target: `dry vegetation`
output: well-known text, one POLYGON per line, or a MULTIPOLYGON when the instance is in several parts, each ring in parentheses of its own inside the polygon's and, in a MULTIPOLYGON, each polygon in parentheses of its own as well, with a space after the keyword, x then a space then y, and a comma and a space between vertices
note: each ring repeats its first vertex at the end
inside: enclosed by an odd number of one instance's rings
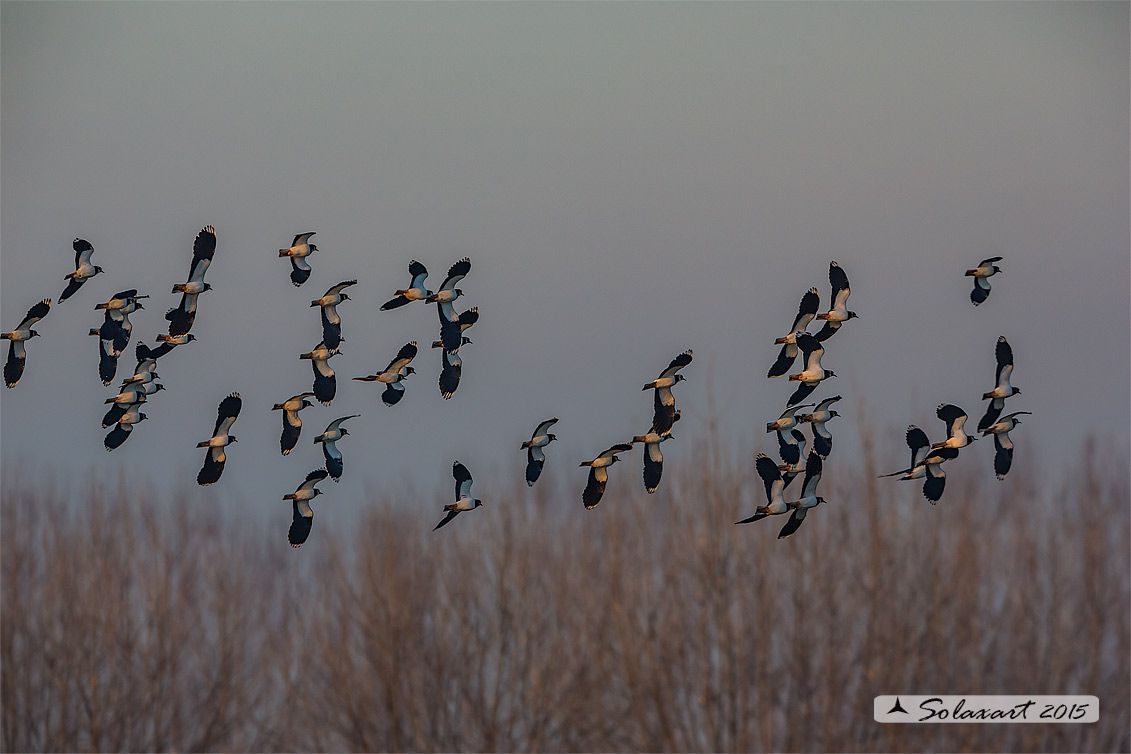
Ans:
MULTIPOLYGON (((579 478, 562 485, 552 466, 531 498, 522 487, 432 535, 439 503, 411 511, 377 499, 346 536, 322 514, 308 546, 294 552, 285 543, 285 523, 268 532, 239 529, 176 500, 156 505, 136 488, 90 489, 72 501, 21 480, 4 480, 2 543, 2 744, 4 750, 715 751, 1125 751, 1129 749, 1129 497, 1125 458, 1090 445, 1071 468, 1040 471, 1029 485, 1021 467, 1005 483, 965 481, 954 472, 942 503, 932 509, 904 484, 830 464, 821 493, 829 499, 791 540, 775 540, 781 519, 736 528, 761 493, 749 464, 721 459, 716 447, 687 445, 685 462, 672 451, 660 495, 624 497, 613 483, 599 509, 586 513, 578 502, 579 478), (1096 694, 1101 700, 1101 722, 1093 725, 878 725, 870 719, 873 695, 895 693, 1096 694)), ((640 476, 634 460, 613 477, 640 476)))

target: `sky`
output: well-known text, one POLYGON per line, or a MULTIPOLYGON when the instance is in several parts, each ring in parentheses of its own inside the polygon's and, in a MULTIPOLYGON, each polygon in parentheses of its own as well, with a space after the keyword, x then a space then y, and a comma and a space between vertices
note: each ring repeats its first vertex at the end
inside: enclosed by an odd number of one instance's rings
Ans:
POLYGON ((1038 459, 1074 458, 1088 433, 1123 444, 1128 438, 1131 304, 1129 6, 1125 3, 366 3, 0 3, 0 327, 10 330, 41 297, 57 299, 73 266, 72 238, 87 238, 105 270, 38 324, 21 383, 0 398, 0 468, 82 489, 88 479, 139 478, 161 493, 238 500, 269 510, 323 460, 312 439, 335 417, 352 414, 341 485, 321 485, 342 507, 359 506, 378 489, 404 490, 437 511, 457 457, 473 471, 478 496, 514 490, 525 460, 519 446, 541 419, 559 417, 547 462, 580 492, 586 472, 576 464, 649 428, 653 401, 641 388, 687 347, 696 354, 676 395, 684 418, 664 450, 669 459, 702 438, 711 421, 734 447, 775 452, 763 425, 777 417, 794 386, 764 377, 808 287, 829 304, 828 262, 847 270, 856 318, 828 343, 823 364, 839 375, 813 396, 842 395, 836 453, 851 462, 861 420, 881 431, 877 447, 897 465, 905 460, 902 431, 911 422, 941 436, 935 405, 956 402, 977 420, 994 381, 994 343, 1005 334, 1014 348, 1016 396, 1006 408, 1034 412, 1014 438, 1038 459), (158 371, 167 390, 153 397, 131 439, 109 455, 102 446, 103 400, 117 391, 97 380, 96 303, 134 286, 153 297, 132 317, 135 343, 163 332, 173 284, 186 280, 194 235, 213 224, 220 239, 193 331, 199 340, 162 358, 158 371), (378 307, 408 282, 408 261, 421 260, 436 288, 451 263, 466 255, 473 261, 456 308, 480 307, 458 392, 447 402, 438 392, 439 352, 423 347, 401 404, 386 408, 374 386, 348 380, 382 368, 405 342, 431 343, 439 327, 434 306, 418 303, 386 313, 378 307), (308 305, 332 285, 355 277, 337 358, 338 398, 304 411, 302 439, 290 457, 280 456, 278 403, 311 387, 311 368, 297 357, 321 339, 319 313, 308 305), (213 489, 197 489, 194 480, 220 399, 235 390, 245 398, 223 480, 213 489), (276 250, 311 229, 319 249, 309 282, 295 289, 276 250), (988 302, 975 309, 964 270, 998 254, 1004 258, 988 302))

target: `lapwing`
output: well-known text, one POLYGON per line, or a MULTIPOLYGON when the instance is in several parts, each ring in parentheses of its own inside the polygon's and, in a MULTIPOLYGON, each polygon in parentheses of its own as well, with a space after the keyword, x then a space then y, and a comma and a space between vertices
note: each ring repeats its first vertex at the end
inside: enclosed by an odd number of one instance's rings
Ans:
MULTIPOLYGON (((663 457, 660 444, 674 436, 669 432, 659 433, 650 430, 647 434, 633 437, 632 444, 640 443, 644 444, 643 453, 643 481, 646 491, 650 494, 655 493, 661 480, 663 467, 663 457)), ((679 419, 679 412, 676 413, 675 421, 679 419)))
POLYGON ((302 409, 314 405, 307 399, 314 396, 314 392, 304 392, 290 398, 282 403, 275 404, 271 410, 282 410, 282 422, 283 426, 280 443, 282 456, 288 455, 297 444, 301 431, 302 423, 299 413, 302 409))
POLYGON ((464 292, 455 286, 468 274, 471 268, 470 258, 465 257, 452 265, 449 269, 448 274, 441 286, 436 292, 426 297, 425 300, 430 303, 452 303, 464 292))
POLYGON ((416 355, 418 350, 416 340, 402 346, 396 356, 383 371, 373 375, 352 378, 358 381, 377 381, 387 385, 382 395, 382 401, 388 406, 396 405, 404 395, 404 388, 402 381, 410 374, 415 374, 415 369, 408 365, 416 355))
POLYGON ((804 466, 800 460, 805 457, 806 441, 805 435, 800 429, 791 429, 787 440, 785 435, 779 434, 779 455, 783 462, 778 468, 781 473, 785 488, 787 489, 795 477, 804 471, 804 466), (792 462, 788 461, 787 457, 797 459, 792 462))
POLYGON ((771 378, 785 375, 793 364, 798 353, 796 342, 797 336, 805 331, 818 312, 819 306, 819 295, 816 288, 810 288, 803 296, 799 305, 798 313, 788 334, 775 340, 775 344, 781 344, 782 348, 775 362, 771 367, 767 376, 771 378))
POLYGON ((173 285, 172 292, 198 294, 211 289, 210 285, 204 282, 204 277, 213 259, 216 248, 216 236, 215 229, 211 226, 206 226, 198 234, 194 242, 192 259, 190 264, 189 277, 185 283, 173 285))
POLYGON ((608 478, 607 467, 620 460, 616 454, 632 450, 632 445, 628 443, 621 443, 613 446, 600 454, 594 460, 582 462, 580 466, 586 466, 590 467, 587 484, 582 495, 582 500, 586 509, 591 509, 599 503, 603 495, 608 478))
POLYGON ((783 514, 789 510, 783 496, 785 484, 778 467, 769 456, 759 453, 755 459, 755 468, 764 485, 768 504, 762 506, 758 506, 754 515, 736 522, 736 525, 757 521, 768 516, 783 514))
POLYGON ((889 474, 880 475, 880 478, 895 476, 900 476, 900 481, 925 479, 923 493, 928 502, 935 504, 941 498, 945 485, 945 473, 941 464, 958 456, 958 448, 942 448, 932 449, 926 433, 916 425, 909 425, 905 435, 907 444, 911 452, 911 462, 909 467, 889 474))
POLYGON ((829 276, 831 291, 832 308, 826 313, 817 315, 816 319, 822 320, 826 323, 815 336, 820 343, 831 337, 841 326, 845 322, 858 316, 855 312, 848 311, 846 305, 850 292, 849 284, 846 273, 834 260, 830 263, 829 276))
POLYGON ((223 399, 218 406, 218 414, 213 433, 210 439, 197 444, 196 448, 208 448, 203 465, 197 477, 198 486, 208 486, 218 482, 223 471, 226 459, 225 447, 238 440, 230 431, 242 408, 242 398, 238 392, 233 392, 223 399))
POLYGON ((453 474, 455 481, 455 503, 443 506, 446 513, 445 517, 434 527, 434 531, 444 526, 456 517, 461 512, 473 510, 482 505, 482 501, 471 496, 472 477, 466 466, 456 460, 453 464, 453 474))
POLYGON ((79 238, 75 238, 72 245, 75 252, 75 260, 76 270, 65 276, 69 283, 59 298, 60 303, 75 294, 86 280, 104 271, 102 267, 91 264, 90 260, 95 248, 86 240, 79 238))
POLYGON ((936 411, 938 418, 946 423, 948 436, 945 441, 932 444, 931 448, 948 448, 961 449, 977 438, 966 433, 963 428, 967 415, 964 410, 953 404, 939 404, 936 411))
POLYGON ((441 328, 441 340, 432 342, 432 348, 447 347, 449 351, 454 351, 460 346, 472 343, 463 333, 477 322, 479 318, 479 311, 477 307, 473 307, 461 313, 456 317, 454 310, 450 305, 438 304, 440 314, 441 328), (458 323, 458 332, 453 326, 458 323), (447 342, 443 339, 447 336, 447 342), (446 326, 448 331, 444 332, 446 326))
POLYGON ((981 260, 977 267, 966 271, 964 276, 971 276, 975 278, 974 285, 970 295, 972 303, 977 307, 988 298, 991 288, 988 278, 1002 270, 994 264, 1002 259, 1001 255, 981 260))
POLYGON ((119 394, 104 401, 105 404, 112 404, 102 419, 102 427, 106 428, 117 423, 119 419, 133 404, 146 402, 147 396, 164 389, 163 383, 151 382, 145 383, 134 383, 123 386, 119 394))
POLYGON ((396 291, 395 297, 386 302, 380 307, 381 311, 386 311, 401 307, 413 301, 429 299, 433 292, 425 287, 424 283, 428 275, 427 267, 418 261, 411 260, 408 268, 411 278, 410 287, 396 291))
POLYGON ((790 381, 798 381, 802 383, 795 391, 787 402, 787 406, 795 405, 806 399, 817 387, 822 380, 837 376, 831 369, 824 369, 821 364, 821 359, 824 353, 824 348, 814 336, 808 333, 801 333, 797 339, 797 344, 805 360, 805 368, 802 372, 788 376, 790 381))
POLYGON ((104 445, 109 452, 121 446, 130 435, 134 425, 148 418, 146 414, 140 412, 140 403, 136 403, 129 406, 125 412, 119 417, 113 430, 107 434, 104 440, 104 445))
POLYGON ((39 336, 38 332, 31 327, 49 313, 52 304, 51 299, 44 299, 31 307, 16 329, 6 333, 0 334, 0 339, 10 340, 7 359, 4 368, 4 380, 7 388, 13 388, 20 380, 24 371, 26 358, 25 342, 33 337, 39 336))
POLYGON ((816 405, 811 403, 789 407, 781 414, 777 420, 766 425, 766 432, 777 432, 781 458, 787 465, 799 465, 801 458, 800 450, 791 432, 798 424, 799 420, 795 413, 802 408, 816 405))
POLYGON ((1021 424, 1020 415, 1031 415, 1031 412, 1023 411, 1012 413, 1001 418, 982 432, 983 436, 993 434, 995 446, 994 468, 997 479, 1002 481, 1011 467, 1014 445, 1008 433, 1017 425, 1021 424))
POLYGON ((279 249, 279 258, 289 257, 292 265, 292 270, 290 276, 292 282, 297 288, 307 281, 311 273, 311 268, 306 258, 310 255, 318 251, 317 245, 308 242, 315 232, 306 232, 295 236, 290 247, 286 249, 279 249))
POLYGON ((535 429, 530 440, 522 443, 520 447, 527 450, 527 463, 525 475, 527 484, 532 487, 541 474, 545 461, 544 448, 551 442, 558 438, 555 434, 548 432, 549 428, 559 421, 556 417, 540 422, 535 429))
POLYGON ((825 424, 832 418, 841 416, 834 410, 830 410, 829 405, 842 399, 840 395, 820 401, 811 413, 806 414, 801 417, 801 421, 811 424, 813 432, 813 450, 826 459, 831 452, 833 439, 825 424))
POLYGON ((334 370, 329 364, 329 360, 339 352, 335 349, 328 348, 326 342, 321 342, 311 351, 300 355, 300 359, 311 360, 313 372, 313 394, 322 405, 330 405, 334 400, 336 393, 336 379, 334 370))
POLYGON ((996 367, 995 379, 996 383, 995 388, 983 395, 983 400, 990 400, 985 413, 978 423, 977 430, 983 431, 994 424, 998 419, 1005 404, 1005 399, 1014 395, 1020 394, 1021 390, 1010 385, 1010 377, 1014 366, 1012 349, 1005 336, 999 336, 995 347, 996 367))
POLYGON ((312 307, 320 307, 323 332, 323 342, 327 348, 334 350, 338 348, 342 339, 341 334, 341 319, 336 310, 336 306, 343 301, 350 300, 349 295, 344 292, 345 288, 356 284, 358 280, 344 281, 330 288, 321 298, 311 302, 312 307))
POLYGON ((315 445, 321 443, 328 473, 334 482, 339 482, 344 468, 342 453, 337 449, 336 442, 349 433, 342 423, 352 418, 356 418, 361 415, 349 415, 333 420, 326 428, 323 433, 314 438, 315 445))
POLYGON ((798 500, 785 503, 793 511, 789 519, 778 534, 779 539, 788 537, 798 530, 805 518, 808 510, 826 502, 824 498, 816 495, 816 488, 822 474, 823 464, 821 457, 816 451, 810 451, 806 460, 805 471, 802 494, 798 500))
POLYGON ((293 520, 288 532, 288 540, 292 547, 297 548, 306 542, 311 530, 314 512, 310 506, 310 501, 323 492, 316 488, 316 484, 326 478, 328 472, 324 469, 318 469, 310 472, 294 493, 286 495, 282 499, 292 501, 293 509, 293 520))
POLYGON ((686 379, 684 375, 677 373, 692 362, 693 358, 693 350, 689 349, 674 358, 655 380, 644 385, 642 390, 654 389, 654 417, 651 431, 657 434, 663 434, 670 431, 675 420, 676 411, 674 395, 671 388, 677 383, 686 379))
POLYGON ((442 397, 446 400, 450 399, 459 386, 462 370, 462 361, 458 348, 454 351, 442 350, 442 368, 438 380, 438 386, 442 397))

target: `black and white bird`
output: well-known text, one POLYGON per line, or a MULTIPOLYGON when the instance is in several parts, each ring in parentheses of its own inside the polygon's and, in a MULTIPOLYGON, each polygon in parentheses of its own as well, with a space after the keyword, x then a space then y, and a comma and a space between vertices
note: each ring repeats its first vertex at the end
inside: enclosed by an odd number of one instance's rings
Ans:
POLYGON ((308 473, 305 479, 292 494, 284 495, 283 500, 292 500, 293 512, 293 520, 288 532, 288 540, 292 547, 298 548, 306 541, 311 531, 313 516, 313 512, 309 502, 323 492, 316 488, 317 483, 325 479, 328 473, 325 469, 318 469, 308 473))
POLYGON ((964 276, 971 276, 975 278, 974 285, 970 295, 972 303, 976 306, 981 304, 988 298, 991 288, 988 278, 1002 270, 994 264, 1002 259, 1001 255, 981 260, 977 267, 966 271, 964 276))
POLYGON ((140 403, 136 403, 129 406, 125 412, 119 417, 113 430, 107 434, 104 440, 104 445, 109 452, 121 446, 129 436, 134 425, 148 418, 146 414, 140 412, 140 403))
POLYGON ((795 501, 785 503, 793 511, 789 519, 778 534, 778 538, 785 538, 793 534, 802 525, 808 510, 826 502, 824 498, 816 495, 816 489, 823 470, 823 463, 820 455, 811 450, 806 460, 805 473, 801 498, 795 501))
POLYGON ((994 438, 995 448, 994 468, 997 479, 1002 480, 1011 468, 1014 446, 1009 433, 1015 426, 1021 424, 1020 415, 1031 415, 1031 412, 1023 411, 1012 413, 1001 418, 982 432, 983 436, 992 434, 994 438))
MULTIPOLYGON (((640 443, 644 444, 643 453, 643 482, 646 490, 650 495, 657 490, 662 477, 663 463, 663 457, 660 444, 674 436, 669 432, 659 433, 650 430, 647 434, 633 437, 632 444, 640 443)), ((679 411, 674 419, 679 420, 679 411)))
POLYGON ((521 443, 521 449, 526 449, 528 460, 525 475, 527 484, 532 487, 541 474, 545 461, 544 448, 551 442, 558 438, 555 434, 548 432, 549 428, 559 421, 556 417, 540 423, 535 429, 530 440, 521 443))
POLYGON ((31 327, 49 313, 52 303, 50 299, 44 299, 31 307, 24 318, 14 330, 0 334, 0 339, 10 340, 7 359, 4 368, 4 380, 7 388, 13 388, 20 380, 24 371, 26 358, 25 342, 33 337, 39 336, 38 332, 31 327))
POLYGON ((75 252, 75 260, 76 270, 65 276, 69 283, 59 298, 60 303, 75 294, 86 280, 104 271, 102 267, 91 264, 90 260, 95 248, 86 240, 79 238, 75 238, 72 245, 75 252))
POLYGON ((785 485, 778 466, 767 455, 759 453, 755 459, 755 468, 764 485, 768 504, 762 506, 758 506, 754 515, 736 522, 736 525, 757 521, 768 516, 784 514, 789 510, 783 496, 785 485))
POLYGON ((779 435, 779 455, 784 463, 778 466, 781 473, 785 488, 789 487, 794 478, 804 471, 804 466, 800 460, 805 457, 806 441, 804 433, 798 429, 792 429, 790 433, 790 441, 786 441, 783 436, 779 435), (787 454, 790 458, 795 456, 797 460, 791 463, 787 460, 787 454))
POLYGON ((472 343, 463 333, 477 322, 479 318, 479 311, 477 307, 473 307, 461 313, 457 317, 454 313, 454 309, 450 305, 438 304, 440 314, 441 328, 441 340, 432 342, 432 348, 446 347, 450 351, 454 351, 460 346, 472 343), (458 324, 458 331, 455 330, 454 324, 458 324), (443 339, 447 335, 447 342, 443 339))
POLYGON ((341 330, 341 319, 336 310, 336 306, 343 301, 350 300, 349 295, 344 292, 345 288, 356 284, 358 280, 344 281, 330 288, 321 298, 311 302, 311 307, 320 307, 323 332, 323 342, 328 349, 336 350, 342 341, 341 330))
POLYGON ((341 424, 350 418, 356 418, 361 415, 350 415, 333 420, 326 428, 323 433, 314 438, 314 444, 322 444, 327 470, 334 482, 339 482, 344 468, 342 455, 335 443, 350 432, 341 424))
POLYGON ((288 455, 297 444, 301 431, 302 423, 299 413, 302 409, 314 405, 307 399, 314 396, 314 392, 304 392, 290 398, 282 403, 275 404, 271 410, 282 410, 282 431, 280 443, 282 456, 288 455))
POLYGON ((238 392, 233 392, 223 399, 218 406, 218 414, 213 433, 210 439, 197 444, 196 448, 208 448, 203 465, 197 477, 198 486, 208 486, 214 484, 220 479, 226 460, 225 447, 238 440, 230 431, 242 408, 242 398, 238 392))
POLYGON ((190 265, 189 278, 185 283, 173 285, 172 293, 183 293, 198 294, 211 289, 210 285, 204 282, 204 277, 213 259, 217 241, 215 229, 211 226, 206 226, 198 234, 194 242, 193 255, 190 265))
POLYGON ((901 481, 910 480, 925 479, 923 490, 924 497, 933 505, 941 498, 945 485, 945 472, 942 468, 943 463, 958 456, 958 448, 942 448, 932 449, 926 433, 919 426, 909 425, 906 432, 906 441, 911 453, 911 462, 908 468, 880 476, 880 478, 895 476, 900 476, 901 481))
POLYGON ((413 301, 428 299, 434 293, 425 287, 425 281, 428 275, 428 270, 423 264, 415 260, 411 260, 408 268, 411 278, 410 287, 396 291, 395 297, 386 302, 380 307, 381 311, 386 311, 401 307, 413 301))
POLYGON ((313 387, 313 394, 322 405, 330 405, 336 396, 336 378, 334 370, 329 364, 329 360, 338 353, 337 349, 328 348, 326 342, 321 342, 311 351, 300 355, 300 359, 311 360, 314 378, 313 387))
POLYGON ((792 406, 784 411, 776 421, 766 424, 766 432, 777 432, 780 454, 784 462, 791 465, 800 464, 801 454, 795 439, 791 432, 800 423, 796 413, 802 408, 816 405, 811 403, 792 406))
POLYGON ((297 288, 307 281, 311 273, 311 268, 306 258, 310 255, 318 251, 317 245, 308 242, 315 232, 306 232, 295 236, 290 247, 286 249, 279 249, 279 258, 289 257, 292 265, 292 270, 290 276, 292 282, 297 288))
POLYGON ((825 424, 832 418, 841 416, 834 410, 830 410, 829 406, 835 402, 841 400, 841 396, 837 395, 819 402, 811 413, 806 414, 801 417, 801 421, 811 424, 813 432, 813 449, 821 456, 827 458, 831 452, 833 439, 825 424))
POLYGON ((632 445, 628 443, 620 443, 611 447, 592 460, 583 462, 579 465, 590 467, 587 484, 582 495, 582 500, 586 509, 591 509, 599 503, 603 495, 608 478, 607 468, 619 460, 616 454, 632 450, 632 445))
POLYGON ((677 373, 692 362, 693 358, 693 350, 689 349, 674 358, 655 380, 644 385, 642 390, 654 389, 654 417, 651 431, 657 434, 669 433, 675 420, 676 411, 674 395, 671 388, 677 383, 686 379, 684 375, 677 373))
POLYGON ((123 386, 135 383, 147 383, 160 376, 156 371, 158 353, 156 349, 151 349, 144 343, 138 343, 135 349, 137 362, 133 375, 123 381, 123 386))
POLYGON ((788 334, 775 340, 775 344, 781 344, 782 348, 775 362, 771 367, 767 376, 771 378, 785 375, 793 364, 798 353, 796 342, 797 336, 806 331, 809 324, 817 314, 819 307, 819 295, 816 288, 810 288, 803 296, 799 305, 798 313, 788 334))
POLYGON ((147 396, 164 389, 163 384, 151 381, 146 383, 133 383, 123 386, 120 393, 104 401, 104 404, 112 404, 102 419, 102 427, 106 428, 116 423, 129 409, 133 404, 146 402, 147 396))
POLYGON ((833 335, 841 326, 845 322, 858 316, 855 312, 847 311, 847 300, 850 294, 849 284, 846 273, 834 260, 830 263, 829 276, 831 291, 832 308, 826 313, 817 315, 815 319, 824 320, 825 324, 816 335, 817 340, 823 342, 833 335))
POLYGON ((977 430, 983 431, 994 424, 998 419, 1005 404, 1005 399, 1014 395, 1020 394, 1020 389, 1012 386, 1010 382, 1010 378, 1014 365, 1012 348, 1004 336, 999 336, 995 348, 996 366, 995 379, 996 383, 995 388, 983 395, 983 400, 990 400, 985 413, 978 423, 977 430))
POLYGON ((163 317, 169 322, 169 335, 176 337, 188 334, 195 322, 199 293, 182 293, 181 300, 177 307, 170 308, 163 317))
POLYGON ((472 477, 466 466, 456 460, 453 464, 453 474, 455 481, 455 503, 443 506, 446 513, 445 517, 434 527, 434 531, 444 526, 462 512, 473 510, 482 505, 482 501, 473 497, 471 493, 472 477))
MULTIPOLYGON (((88 334, 99 336, 100 340, 105 343, 105 350, 116 359, 126 350, 132 331, 132 325, 128 316, 139 309, 145 309, 139 299, 150 297, 137 295, 136 288, 117 293, 110 301, 95 306, 96 310, 100 309, 105 310, 104 321, 100 328, 92 328, 88 334)), ((106 384, 112 380, 112 374, 109 381, 104 378, 106 384)))
POLYGON ((787 406, 795 405, 806 399, 816 389, 820 382, 837 375, 830 369, 824 369, 820 363, 825 350, 816 337, 808 333, 801 333, 796 340, 805 361, 805 368, 802 372, 788 376, 790 381, 798 381, 802 383, 795 391, 787 402, 787 406))
POLYGON ((447 276, 438 290, 424 299, 430 303, 452 303, 464 292, 455 286, 468 274, 471 268, 470 258, 465 257, 452 265, 449 269, 447 276))
POLYGON ((410 374, 414 374, 415 370, 409 364, 417 354, 418 348, 415 340, 401 347, 396 356, 383 371, 373 375, 352 378, 357 381, 376 381, 387 385, 382 395, 382 401, 388 406, 396 405, 404 395, 404 388, 402 381, 410 374))
POLYGON ((966 433, 963 429, 967 416, 964 410, 953 404, 939 404, 936 411, 938 418, 946 423, 948 436, 945 441, 932 444, 931 448, 948 448, 961 449, 978 438, 966 433))

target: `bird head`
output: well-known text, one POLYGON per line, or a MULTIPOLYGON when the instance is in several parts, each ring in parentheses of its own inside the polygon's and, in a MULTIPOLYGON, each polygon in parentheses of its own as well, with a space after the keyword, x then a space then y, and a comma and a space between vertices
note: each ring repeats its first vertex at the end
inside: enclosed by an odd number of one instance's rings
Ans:
POLYGON ((847 319, 849 319, 858 318, 858 314, 853 311, 849 311, 847 314, 847 319))
POLYGON ((1012 391, 1011 395, 1017 395, 1021 393, 1021 389, 1014 387, 1012 388, 1013 392, 1012 391))
POLYGON ((143 305, 140 301, 134 300, 133 305, 134 309, 144 309, 143 305))
POLYGON ((192 334, 187 334, 186 338, 186 342, 196 340, 196 336, 192 334))
POLYGON ((473 509, 477 508, 483 505, 483 501, 478 499, 474 499, 473 509))
POLYGON ((301 408, 309 407, 313 405, 308 399, 303 399, 301 403, 301 408))
POLYGON ((104 271, 102 267, 100 266, 95 265, 93 274, 91 272, 91 277, 104 271))
POLYGON ((38 331, 32 328, 29 332, 29 339, 40 335, 38 331))
POLYGON ((818 496, 817 498, 818 504, 823 504, 827 502, 823 497, 818 496))
POLYGON ((231 435, 229 433, 228 438, 229 443, 234 443, 238 441, 236 437, 237 436, 231 435))
POLYGON ((208 283, 204 283, 203 286, 202 292, 205 291, 209 291, 213 289, 213 287, 208 283))
POLYGON ((155 383, 155 387, 153 392, 157 392, 165 389, 163 384, 161 383, 155 383))
POLYGON ((833 370, 829 369, 824 369, 826 378, 830 378, 835 377, 837 376, 833 370))
POLYGON ((339 430, 341 435, 344 436, 349 434, 349 430, 342 426, 339 430))
POLYGON ((347 293, 343 292, 339 295, 340 300, 344 301, 345 300, 350 300, 350 297, 347 293))
POLYGON ((308 243, 309 253, 314 253, 318 251, 318 247, 314 244, 310 243, 308 243))
POLYGON ((411 366, 406 366, 404 370, 405 374, 405 375, 414 374, 416 373, 414 368, 411 366))
POLYGON ((549 433, 548 436, 548 441, 546 442, 551 442, 557 440, 557 436, 553 433, 549 433))
POLYGON ((674 382, 678 382, 682 381, 686 379, 684 375, 680 374, 676 374, 678 375, 675 375, 674 382))
POLYGON ((835 417, 840 417, 839 413, 835 410, 831 410, 830 413, 830 418, 835 417))

